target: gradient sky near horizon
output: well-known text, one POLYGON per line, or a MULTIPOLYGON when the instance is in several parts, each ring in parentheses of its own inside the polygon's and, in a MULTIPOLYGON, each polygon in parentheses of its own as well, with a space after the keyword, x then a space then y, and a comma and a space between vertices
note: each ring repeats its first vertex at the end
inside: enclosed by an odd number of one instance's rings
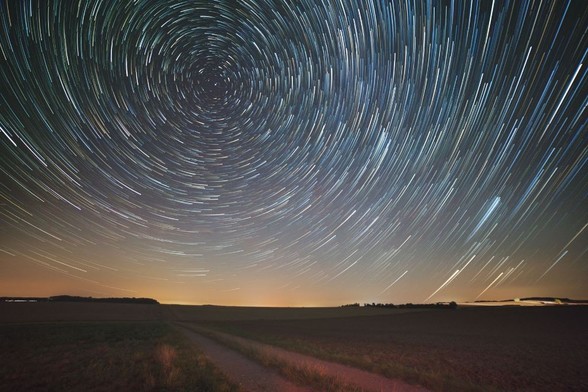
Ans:
POLYGON ((5 1, 0 2, 0 295, 39 296, 56 294, 151 297, 172 303, 299 306, 336 305, 353 302, 427 302, 539 296, 588 297, 588 1, 366 1, 362 0, 122 1, 5 1))

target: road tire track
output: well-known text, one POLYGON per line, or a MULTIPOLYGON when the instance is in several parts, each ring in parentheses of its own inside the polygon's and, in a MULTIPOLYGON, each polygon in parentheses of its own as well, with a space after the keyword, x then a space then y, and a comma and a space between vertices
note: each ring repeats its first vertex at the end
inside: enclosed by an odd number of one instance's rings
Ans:
POLYGON ((181 330, 192 342, 196 343, 198 347, 214 365, 218 367, 231 381, 238 385, 242 390, 251 392, 262 391, 274 392, 278 391, 289 392, 307 392, 311 389, 298 386, 280 376, 276 371, 269 369, 246 357, 218 343, 211 339, 180 325, 181 330))

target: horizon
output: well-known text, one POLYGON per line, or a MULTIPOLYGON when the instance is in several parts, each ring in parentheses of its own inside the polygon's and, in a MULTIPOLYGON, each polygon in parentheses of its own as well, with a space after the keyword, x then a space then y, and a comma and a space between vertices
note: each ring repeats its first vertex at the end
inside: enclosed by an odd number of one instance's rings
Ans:
MULTIPOLYGON (((125 300, 153 300, 159 305, 174 305, 185 306, 208 307, 230 307, 273 308, 322 308, 371 307, 373 306, 380 307, 388 305, 399 306, 413 305, 418 306, 424 306, 455 303, 459 305, 482 303, 497 303, 512 302, 519 303, 550 300, 559 300, 576 302, 580 305, 588 305, 588 300, 584 300, 579 298, 572 298, 561 296, 535 296, 518 298, 518 297, 503 299, 490 299, 470 301, 440 301, 424 303, 416 302, 397 303, 365 302, 357 301, 350 303, 334 305, 325 305, 309 306, 305 305, 283 306, 258 304, 240 305, 229 304, 199 303, 167 302, 151 297, 101 297, 81 296, 66 294, 60 294, 49 296, 0 296, 0 300, 4 300, 4 302, 13 302, 9 300, 40 300, 49 300, 41 302, 52 302, 51 300, 56 297, 71 297, 75 299, 85 299, 91 301, 79 301, 75 300, 71 301, 67 299, 61 298, 55 302, 59 303, 64 302, 68 302, 91 303, 96 300, 106 300, 110 299, 125 300)), ((144 304, 137 302, 131 302, 134 304, 144 304)), ((570 305, 570 303, 565 302, 564 305, 570 305)), ((118 302, 105 302, 108 303, 120 303, 118 302)))
POLYGON ((120 7, 101 0, 64 5, 24 1, 0 3, 0 101, 0 296, 48 296, 67 291, 82 296, 153 297, 165 302, 235 306, 335 306, 350 303, 428 303, 540 296, 561 293, 568 298, 588 298, 588 105, 588 8, 584 2, 405 2, 345 0, 331 3, 250 0, 231 7, 220 1, 142 1, 120 7))

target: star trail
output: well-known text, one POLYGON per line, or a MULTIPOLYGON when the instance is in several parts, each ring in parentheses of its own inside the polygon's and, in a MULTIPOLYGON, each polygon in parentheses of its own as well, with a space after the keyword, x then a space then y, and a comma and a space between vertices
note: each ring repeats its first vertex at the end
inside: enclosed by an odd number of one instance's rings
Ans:
POLYGON ((45 295, 148 296, 169 302, 256 305, 334 305, 358 301, 392 302, 491 299, 533 295, 588 296, 588 7, 586 1, 301 1, 253 0, 231 1, 6 1, 0 2, 0 295, 45 295))

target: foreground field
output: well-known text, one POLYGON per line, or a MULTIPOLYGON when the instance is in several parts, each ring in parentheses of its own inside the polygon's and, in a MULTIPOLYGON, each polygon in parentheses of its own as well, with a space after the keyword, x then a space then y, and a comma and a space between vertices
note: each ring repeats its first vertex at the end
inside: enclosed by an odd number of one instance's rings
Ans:
POLYGON ((13 323, 78 321, 152 321, 163 320, 164 307, 156 305, 105 303, 52 302, 20 303, 12 303, 0 302, 0 323, 13 323))
POLYGON ((0 327, 0 391, 157 391, 234 391, 236 387, 228 383, 220 373, 175 330, 167 324, 159 322, 108 323, 95 322, 91 323, 61 323, 5 324, 0 327))
POLYGON ((437 390, 472 390, 583 391, 588 390, 588 337, 585 330, 588 323, 588 307, 564 307, 518 308, 485 308, 449 310, 434 310, 363 317, 333 318, 294 320, 256 320, 200 322, 204 326, 232 334, 242 336, 328 360, 344 363, 392 377, 396 377, 437 390))
MULTIPOLYGON (((244 337, 333 362, 341 363, 438 391, 588 391, 588 333, 588 306, 508 307, 461 307, 457 309, 313 308, 273 308, 77 303, 0 303, 0 391, 51 390, 199 390, 218 391, 235 389, 171 324, 186 324, 198 330, 213 330, 244 337)), ((285 375, 291 371, 279 361, 263 359, 258 353, 250 358, 285 375)), ((308 385, 314 374, 290 379, 308 385)), ((324 380, 315 379, 311 385, 324 385, 324 380)), ((339 390, 334 385, 327 390, 339 390)))

